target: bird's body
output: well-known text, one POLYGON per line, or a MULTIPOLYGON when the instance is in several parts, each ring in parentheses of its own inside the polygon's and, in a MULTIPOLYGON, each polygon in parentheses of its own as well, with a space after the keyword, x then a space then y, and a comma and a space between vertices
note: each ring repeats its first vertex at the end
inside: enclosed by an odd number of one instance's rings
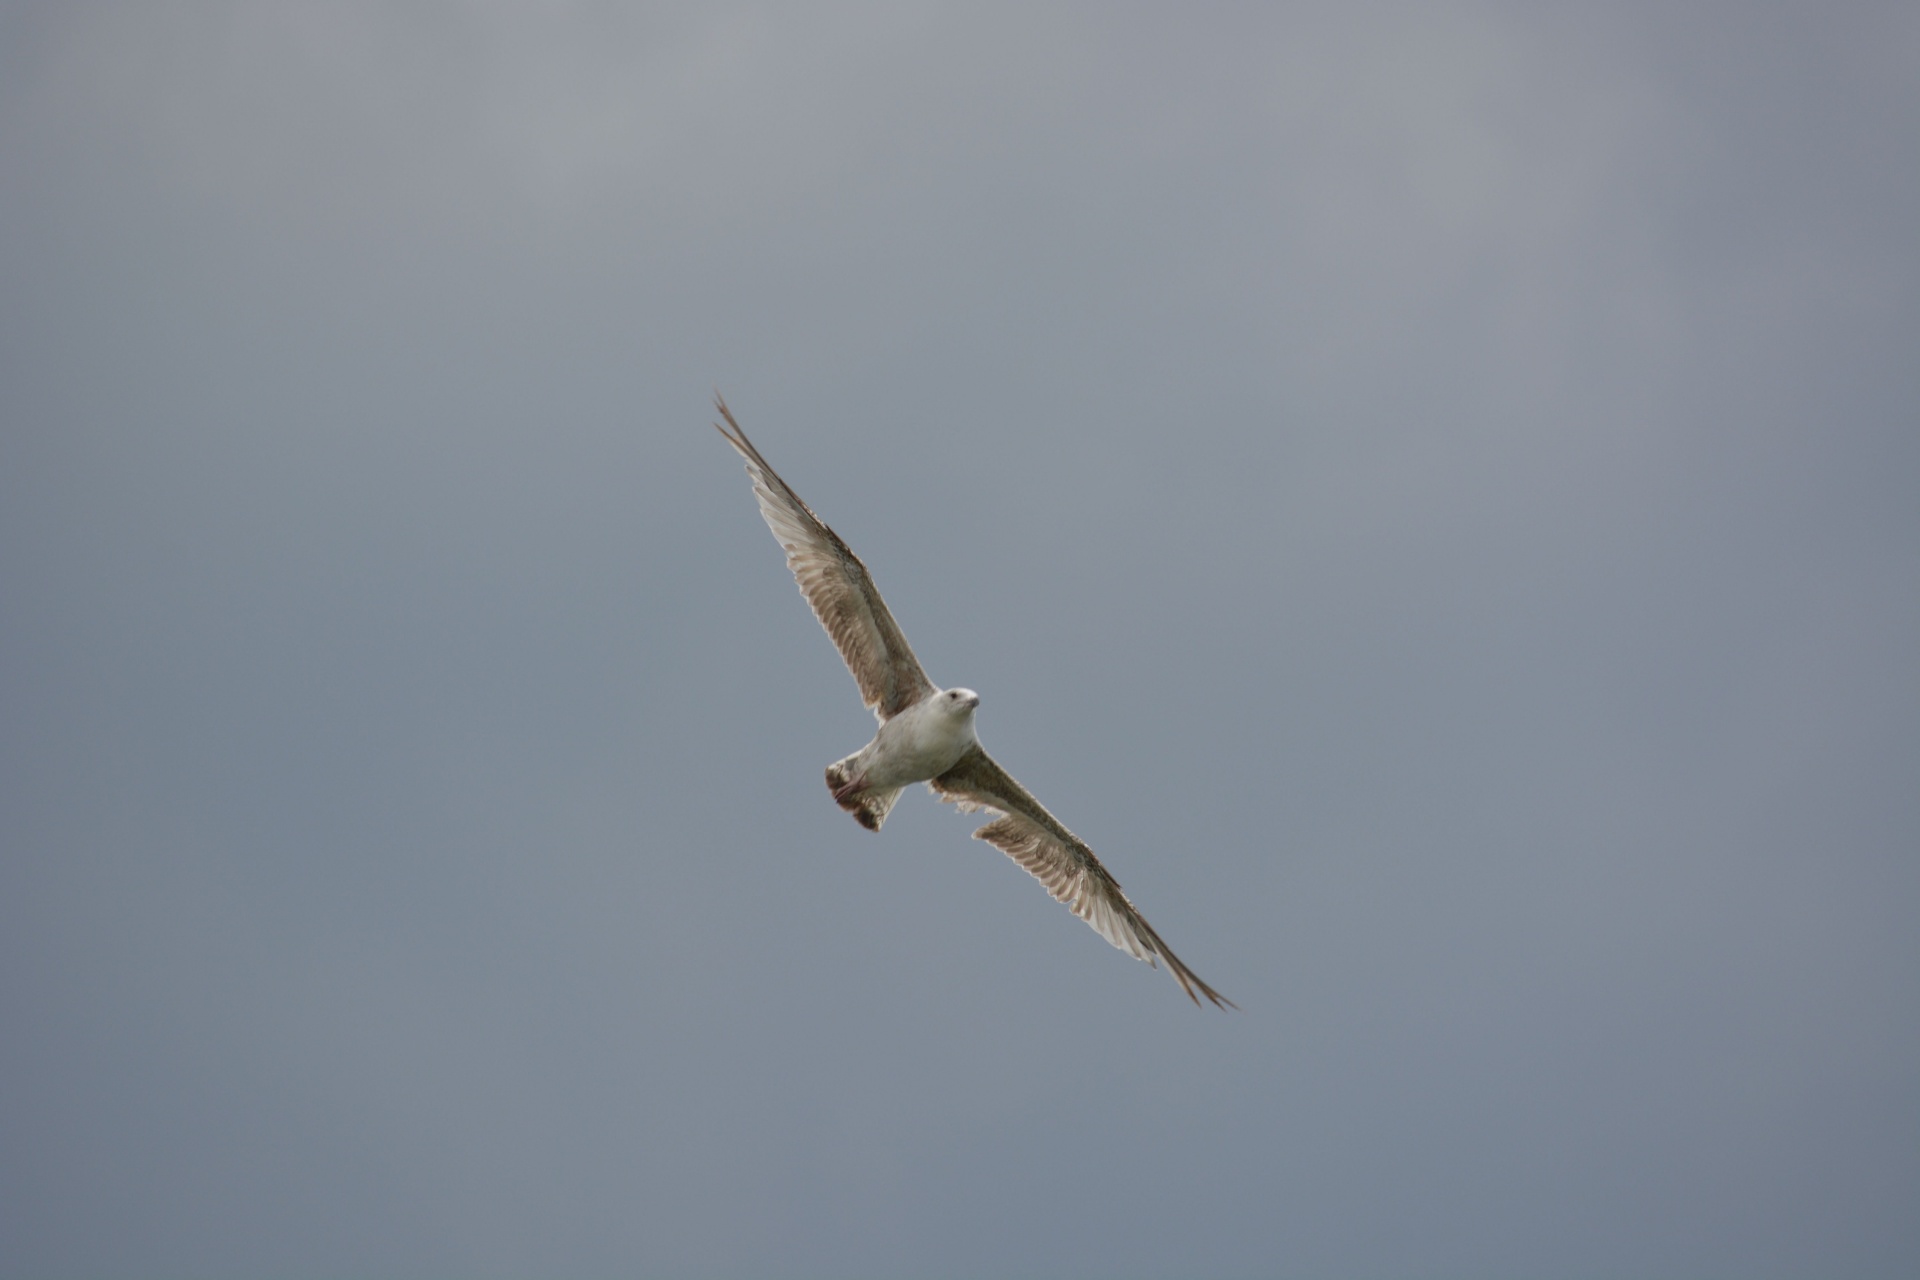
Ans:
POLYGON ((974 720, 980 697, 969 689, 939 689, 926 676, 860 560, 773 471, 716 396, 716 406, 728 425, 715 427, 745 459, 761 512, 783 549, 802 592, 839 650, 880 724, 874 739, 859 751, 826 768, 826 782, 835 801, 866 828, 877 833, 904 787, 923 781, 943 800, 994 817, 973 834, 1003 850, 1113 945, 1155 966, 1162 960, 1190 998, 1232 1005, 1183 964, 1127 899, 1095 854, 989 757, 976 738, 974 720))
POLYGON ((968 689, 936 691, 880 723, 874 739, 856 753, 828 767, 825 775, 835 800, 871 830, 878 831, 901 789, 916 782, 928 782, 951 769, 977 742, 973 718, 980 698, 968 689))

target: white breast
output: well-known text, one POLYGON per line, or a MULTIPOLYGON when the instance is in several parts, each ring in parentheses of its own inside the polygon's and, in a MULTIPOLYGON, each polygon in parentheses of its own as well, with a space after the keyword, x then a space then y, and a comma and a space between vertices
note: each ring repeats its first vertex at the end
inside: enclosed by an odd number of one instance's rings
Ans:
POLYGON ((888 719, 865 751, 864 771, 872 788, 901 786, 930 779, 946 771, 976 743, 973 707, 944 702, 938 693, 888 719))

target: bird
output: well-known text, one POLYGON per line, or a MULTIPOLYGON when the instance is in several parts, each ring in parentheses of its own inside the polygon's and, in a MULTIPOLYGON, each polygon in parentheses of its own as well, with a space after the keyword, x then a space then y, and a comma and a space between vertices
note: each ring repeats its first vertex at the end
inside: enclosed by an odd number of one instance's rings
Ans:
POLYGON ((1197 976, 1158 935, 1093 852, 984 751, 975 733, 975 714, 982 699, 969 688, 938 689, 924 672, 864 564, 769 465, 716 392, 714 405, 726 425, 712 424, 744 460, 760 512, 783 550, 801 592, 837 648, 880 726, 869 744, 825 769, 830 795, 864 828, 877 833, 905 787, 923 781, 941 801, 992 817, 972 835, 1003 851, 1112 945, 1157 969, 1161 961, 1196 1006, 1203 996, 1216 1007, 1238 1007, 1197 976))

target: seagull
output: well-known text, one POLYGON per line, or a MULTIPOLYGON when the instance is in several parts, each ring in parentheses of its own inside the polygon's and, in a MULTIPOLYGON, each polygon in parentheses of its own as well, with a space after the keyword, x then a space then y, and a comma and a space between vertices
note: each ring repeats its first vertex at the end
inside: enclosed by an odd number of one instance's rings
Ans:
POLYGON ((1003 851, 1112 945, 1157 968, 1161 960, 1191 1001, 1238 1008, 1190 970, 1159 937, 1091 850, 985 753, 974 732, 979 695, 967 688, 938 689, 925 674, 862 562, 767 463, 716 393, 715 405, 727 425, 713 424, 744 459, 761 513, 782 548, 803 595, 841 654, 880 725, 871 743, 825 769, 832 799, 864 828, 877 833, 905 786, 924 781, 940 800, 993 817, 972 834, 1003 851))

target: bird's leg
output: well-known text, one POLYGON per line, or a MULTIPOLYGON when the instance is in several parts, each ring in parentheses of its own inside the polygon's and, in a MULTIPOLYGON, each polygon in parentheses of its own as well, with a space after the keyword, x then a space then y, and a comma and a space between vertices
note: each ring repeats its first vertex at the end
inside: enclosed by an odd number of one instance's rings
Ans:
POLYGON ((865 788, 866 774, 864 770, 856 774, 851 766, 859 758, 857 754, 828 766, 825 772, 826 781, 833 799, 844 807, 851 806, 865 788))

